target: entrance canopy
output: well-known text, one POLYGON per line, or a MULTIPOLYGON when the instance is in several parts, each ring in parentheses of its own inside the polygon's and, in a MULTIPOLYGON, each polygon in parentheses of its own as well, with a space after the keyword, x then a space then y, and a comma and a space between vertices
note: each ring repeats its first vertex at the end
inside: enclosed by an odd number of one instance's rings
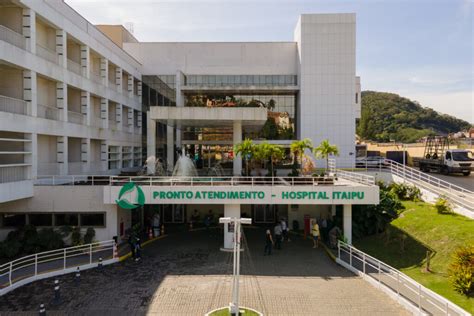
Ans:
POLYGON ((132 203, 136 203, 141 199, 144 204, 279 204, 321 205, 342 204, 379 204, 379 189, 377 185, 360 183, 343 180, 327 179, 315 177, 301 178, 266 178, 254 177, 250 178, 232 177, 219 177, 213 178, 207 177, 181 178, 159 177, 138 177, 133 179, 125 177, 117 177, 116 181, 111 181, 111 185, 104 187, 104 204, 116 204, 119 199, 126 199, 132 203), (134 190, 123 191, 123 187, 126 183, 129 188, 131 181, 135 183, 134 190))

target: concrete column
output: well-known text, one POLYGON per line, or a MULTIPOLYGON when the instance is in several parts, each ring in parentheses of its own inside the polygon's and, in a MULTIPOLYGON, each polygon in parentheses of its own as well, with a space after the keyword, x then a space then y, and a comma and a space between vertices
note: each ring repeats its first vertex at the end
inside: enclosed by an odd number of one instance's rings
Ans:
POLYGON ((101 143, 101 171, 105 172, 106 171, 108 170, 108 151, 107 142, 106 140, 102 140, 101 143))
POLYGON ((90 92, 86 91, 81 91, 81 113, 84 115, 85 119, 85 124, 89 126, 91 125, 91 119, 92 115, 91 104, 90 92))
POLYGON ((108 129, 108 115, 109 117, 108 99, 104 98, 101 98, 101 112, 102 128, 107 129, 108 129))
POLYGON ((140 81, 138 81, 137 86, 137 93, 139 97, 142 97, 142 82, 140 81))
POLYGON ((90 50, 89 46, 85 45, 81 45, 80 50, 81 48, 81 61, 82 75, 87 78, 90 78, 90 50))
POLYGON ((27 134, 26 137, 28 139, 32 142, 26 144, 26 150, 31 152, 31 154, 29 155, 25 155, 25 163, 28 163, 32 165, 29 169, 28 173, 29 173, 27 178, 30 179, 34 179, 37 177, 38 161, 38 149, 37 136, 36 132, 31 134, 27 134))
MULTIPOLYGON (((176 96, 176 106, 179 107, 184 107, 185 100, 185 96, 182 92, 181 87, 185 85, 185 76, 183 72, 179 70, 178 70, 176 74, 175 84, 176 96)), ((182 145, 181 140, 182 140, 181 129, 177 127, 176 130, 176 146, 180 149, 182 145)))
POLYGON ((64 136, 58 136, 57 139, 57 161, 59 165, 59 174, 62 175, 67 175, 68 173, 68 137, 64 136))
POLYGON ((122 130, 122 121, 124 118, 122 116, 122 104, 118 103, 116 105, 116 113, 115 117, 117 125, 117 130, 122 130))
MULTIPOLYGON (((234 239, 233 238, 233 227, 229 227, 229 223, 225 223, 227 224, 224 224, 224 245, 223 249, 231 251, 233 248, 234 239)), ((241 217, 241 213, 240 204, 227 204, 225 205, 224 206, 224 217, 239 218, 241 217)))
POLYGON ((344 235, 347 239, 348 244, 352 244, 352 205, 346 203, 343 207, 343 233, 344 235))
MULTIPOLYGON (((150 161, 154 161, 153 156, 156 160, 156 121, 150 118, 150 113, 148 110, 147 115, 147 161, 150 157, 150 161)), ((150 164, 150 166, 147 166, 147 174, 154 174, 156 170, 155 171, 155 166, 154 164, 150 164)))
POLYGON ((127 84, 128 85, 127 88, 129 95, 129 97, 133 97, 134 83, 134 79, 132 75, 130 74, 129 73, 127 84))
POLYGON ((63 121, 68 121, 68 117, 67 92, 67 84, 64 82, 57 82, 56 87, 57 107, 60 111, 60 120, 63 121))
MULTIPOLYGON (((242 122, 240 121, 234 121, 233 124, 233 145, 235 145, 241 142, 242 140, 242 122)), ((240 154, 238 155, 234 155, 233 166, 233 175, 238 176, 240 176, 242 171, 242 158, 240 154)))
POLYGON ((32 53, 32 54, 36 54, 36 16, 34 11, 30 9, 26 8, 22 10, 22 30, 23 34, 26 39, 26 49, 32 53))
POLYGON ((89 173, 91 168, 91 139, 89 138, 82 138, 81 141, 81 151, 82 171, 84 173, 89 173))
POLYGON ((109 86, 108 73, 108 60, 105 58, 101 58, 100 61, 100 76, 101 74, 103 84, 107 87, 109 86))
POLYGON ((116 77, 116 83, 118 91, 122 92, 122 80, 123 72, 122 68, 118 67, 116 69, 115 79, 116 77))
POLYGON ((56 51, 59 57, 59 62, 62 67, 66 68, 67 66, 67 34, 65 30, 56 30, 56 51))
POLYGON ((37 75, 35 71, 23 70, 23 99, 30 104, 29 105, 28 113, 32 116, 37 117, 37 75))
MULTIPOLYGON (((174 165, 174 130, 172 126, 167 126, 167 162, 168 170, 172 172, 174 165)), ((150 135, 146 136, 149 137, 149 136, 150 135)))
POLYGON ((129 132, 132 133, 134 132, 134 109, 129 107, 127 109, 127 123, 129 132))

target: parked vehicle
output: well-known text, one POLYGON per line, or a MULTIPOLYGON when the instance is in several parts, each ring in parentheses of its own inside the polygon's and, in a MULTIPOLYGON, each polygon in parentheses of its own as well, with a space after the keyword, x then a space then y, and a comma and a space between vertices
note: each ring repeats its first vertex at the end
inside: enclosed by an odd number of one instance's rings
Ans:
POLYGON ((428 137, 425 144, 424 156, 421 158, 413 158, 414 165, 424 172, 431 172, 429 171, 438 172, 444 174, 457 173, 461 173, 466 176, 469 176, 474 165, 473 153, 471 151, 462 149, 449 149, 449 140, 445 137, 428 137))

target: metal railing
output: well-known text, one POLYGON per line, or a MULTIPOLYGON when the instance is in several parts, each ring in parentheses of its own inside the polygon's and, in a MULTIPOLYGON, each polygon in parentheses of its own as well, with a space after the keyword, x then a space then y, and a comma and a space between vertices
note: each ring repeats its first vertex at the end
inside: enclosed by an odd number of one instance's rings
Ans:
POLYGON ((39 44, 36 44, 36 54, 41 57, 47 60, 56 64, 60 63, 59 62, 59 58, 57 53, 53 50, 43 46, 39 44))
POLYGON ((68 173, 73 174, 80 174, 82 173, 83 163, 81 162, 68 162, 68 173))
POLYGON ((40 117, 52 120, 59 120, 60 116, 60 109, 59 109, 56 107, 39 104, 37 104, 37 116, 40 117))
POLYGON ((397 300, 409 304, 413 312, 422 314, 443 315, 470 315, 469 313, 445 298, 435 293, 396 269, 346 243, 338 241, 338 252, 337 263, 362 276, 367 280, 374 285, 385 289, 387 293, 397 300))
POLYGON ((474 212, 474 192, 441 179, 407 166, 391 160, 386 159, 385 162, 387 168, 391 173, 407 181, 412 182, 417 186, 440 195, 444 196, 454 204, 464 207, 470 211, 474 212))
POLYGON ((6 96, 0 95, 0 111, 3 112, 7 112, 17 114, 27 115, 28 113, 28 104, 26 101, 19 99, 13 98, 6 96))
POLYGON ((103 84, 103 79, 100 74, 101 73, 97 73, 93 71, 91 71, 90 74, 90 79, 96 83, 101 84, 103 84))
POLYGON ((79 75, 82 75, 82 68, 80 64, 76 62, 69 59, 67 59, 67 69, 79 75))
POLYGON ((41 177, 41 175, 49 175, 47 176, 55 175, 59 175, 60 171, 60 168, 61 164, 56 162, 41 162, 39 163, 38 164, 38 177, 41 177))
POLYGON ((95 267, 100 260, 103 259, 103 264, 107 264, 117 262, 116 251, 116 245, 114 240, 93 243, 71 247, 48 251, 26 256, 1 265, 0 266, 0 296, 16 288, 39 279, 50 277, 76 271, 77 267, 81 269, 87 269, 95 267))
POLYGON ((68 111, 68 122, 78 124, 84 124, 85 116, 81 113, 76 112, 72 111, 68 111))
POLYGON ((329 159, 328 162, 328 167, 330 174, 331 175, 354 182, 366 185, 371 185, 369 186, 375 185, 375 177, 369 175, 365 175, 357 172, 353 172, 342 170, 336 168, 336 163, 335 159, 329 159))
POLYGON ((18 33, 3 25, 0 25, 0 40, 2 40, 14 45, 20 48, 25 49, 26 43, 26 39, 22 34, 18 33))
POLYGON ((27 180, 28 178, 27 166, 16 166, 0 165, 0 183, 4 183, 20 181, 27 180))

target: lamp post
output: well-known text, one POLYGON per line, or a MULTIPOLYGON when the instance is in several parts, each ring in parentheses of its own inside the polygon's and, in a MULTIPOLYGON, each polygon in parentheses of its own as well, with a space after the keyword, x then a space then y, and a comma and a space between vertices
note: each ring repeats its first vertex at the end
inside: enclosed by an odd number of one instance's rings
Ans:
POLYGON ((248 218, 223 217, 219 219, 219 222, 228 225, 232 223, 234 226, 233 239, 234 237, 233 256, 233 271, 232 294, 232 302, 229 304, 230 314, 235 316, 239 315, 239 287, 240 265, 240 254, 241 232, 241 224, 252 224, 252 219, 248 218))

